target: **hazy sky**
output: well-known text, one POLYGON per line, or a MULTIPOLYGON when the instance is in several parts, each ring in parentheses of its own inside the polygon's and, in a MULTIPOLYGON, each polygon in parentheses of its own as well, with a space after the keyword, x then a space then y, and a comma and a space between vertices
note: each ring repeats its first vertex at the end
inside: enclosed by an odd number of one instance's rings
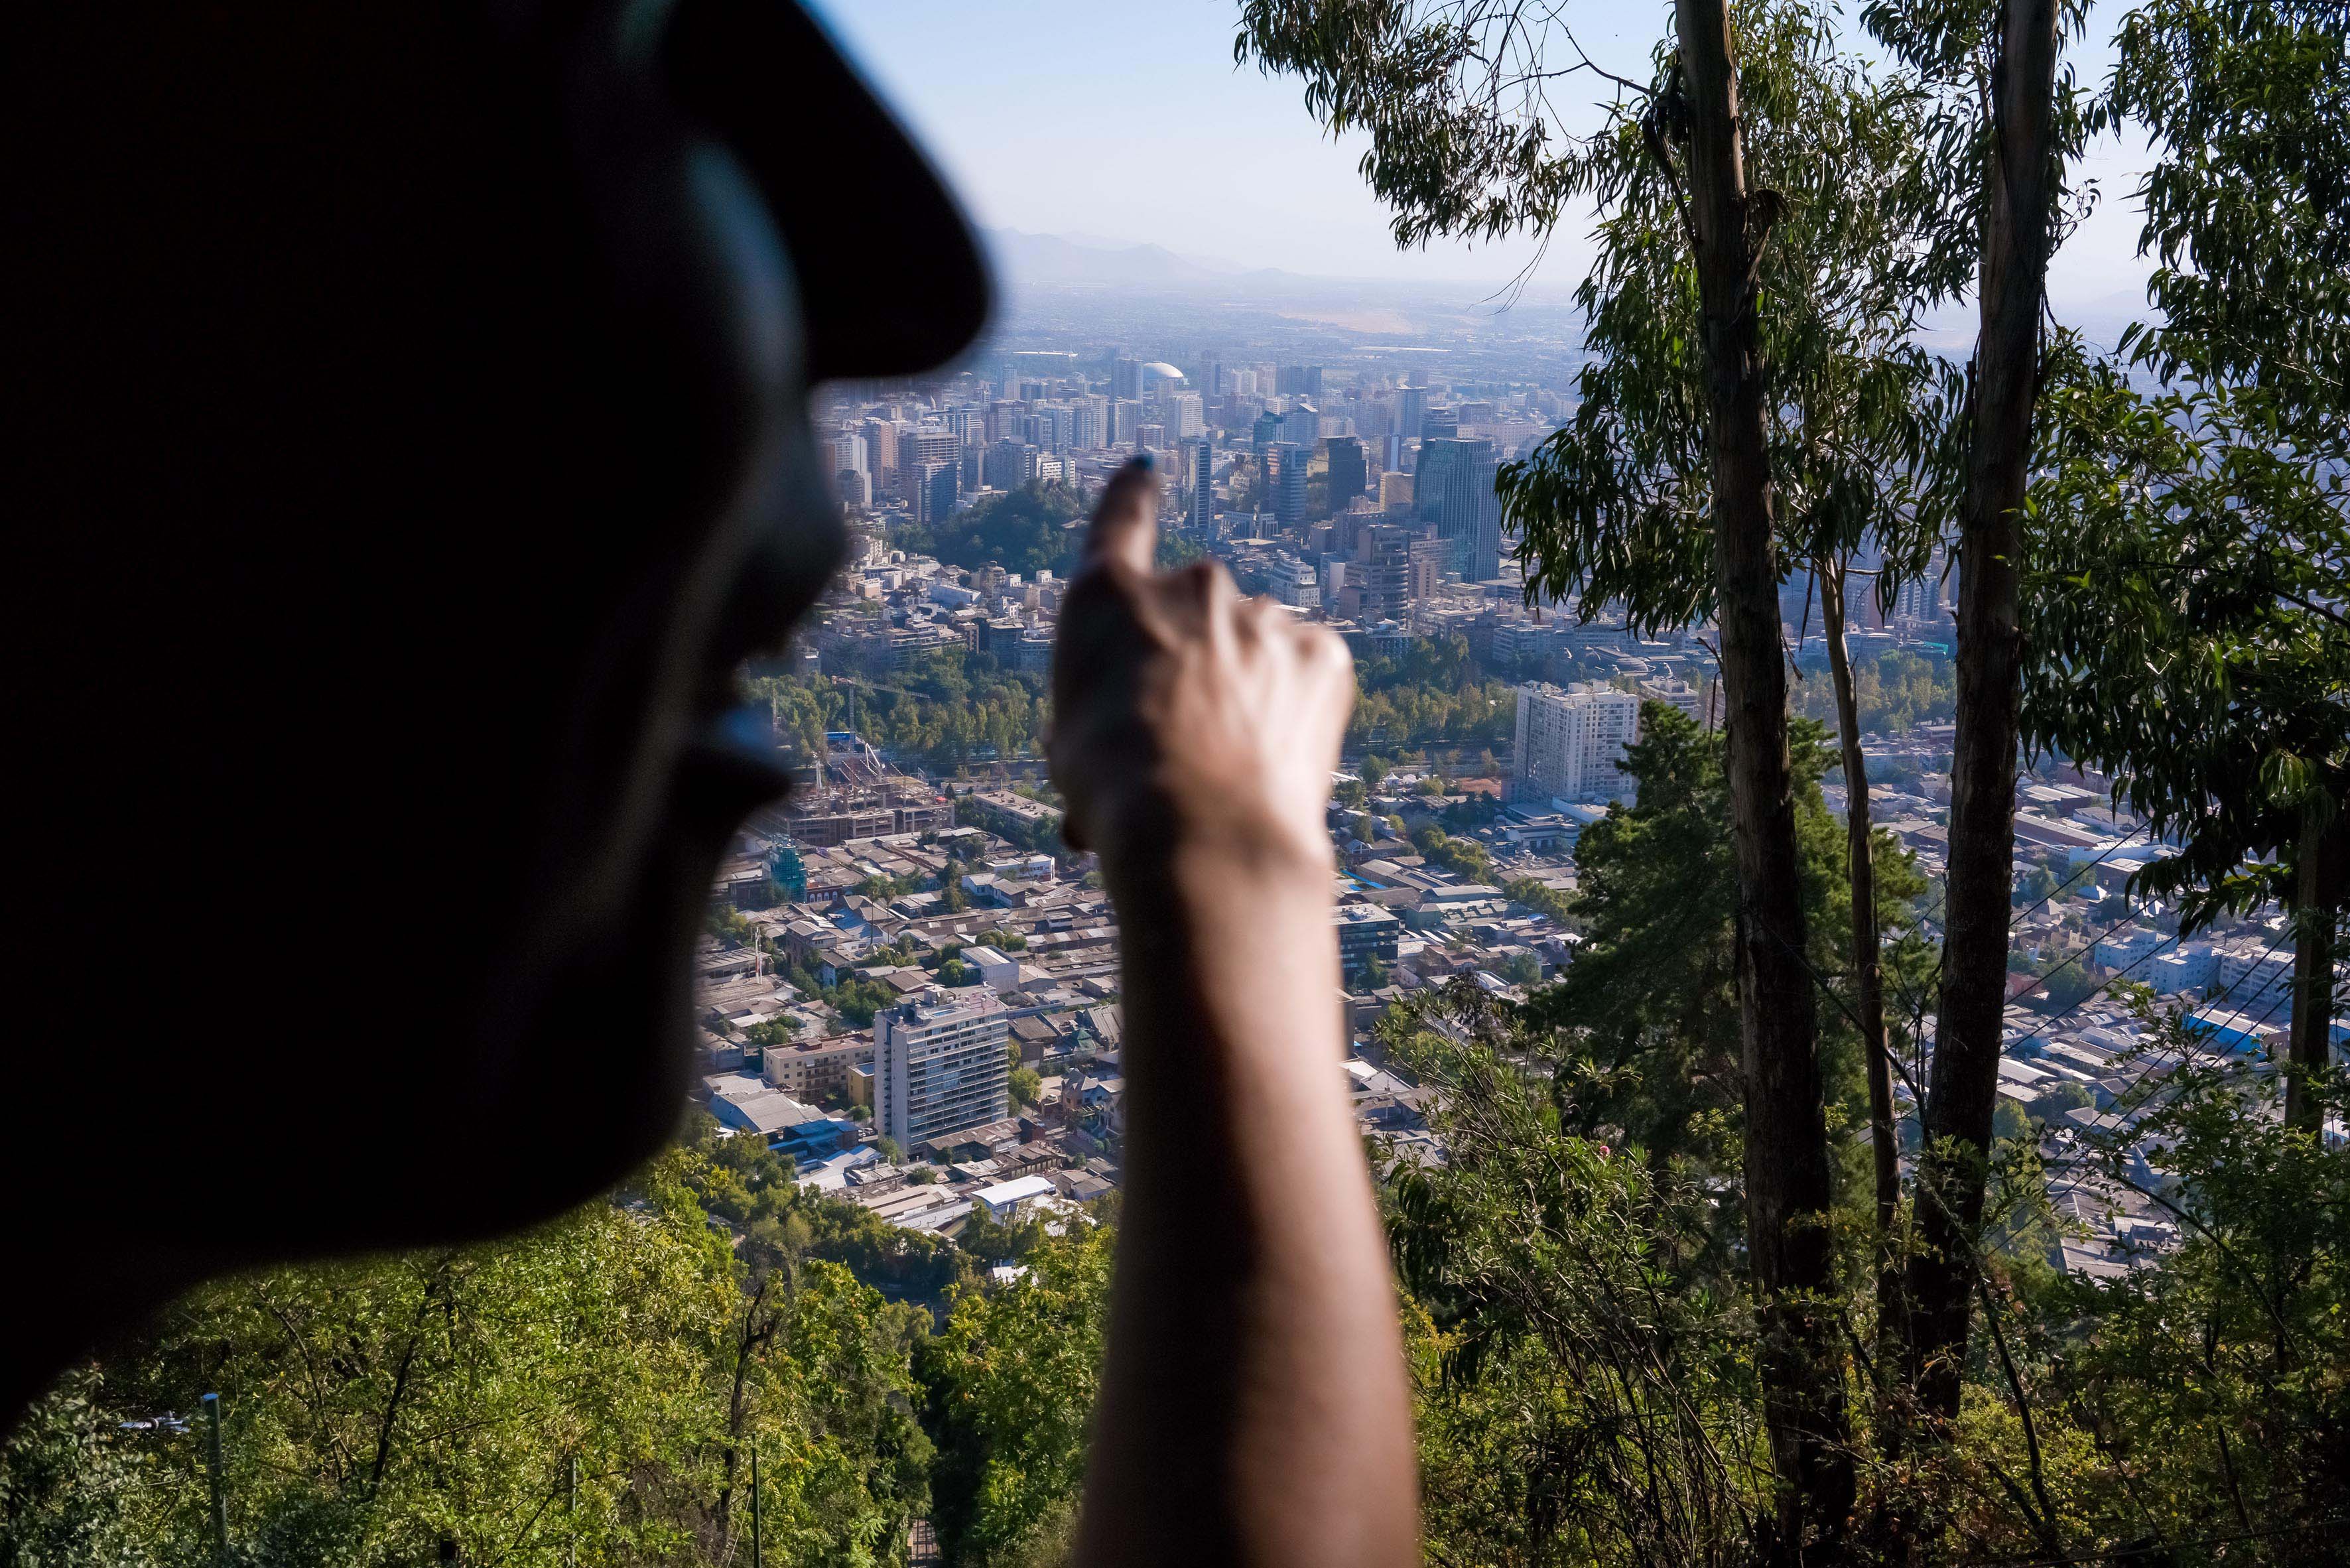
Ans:
MULTIPOLYGON (((1189 255, 1324 275, 1458 280, 1504 280, 1534 254, 1523 239, 1474 249, 1449 243, 1400 254, 1357 168, 1362 140, 1331 141, 1305 114, 1297 83, 1232 66, 1235 0, 811 0, 838 38, 928 143, 983 224, 1129 243, 1152 242, 1189 255)), ((2086 171, 2106 192, 2098 215, 2074 237, 2052 270, 2052 292, 2060 303, 2092 303, 2137 289, 2147 269, 2133 254, 2138 219, 2126 196, 2145 156, 2109 140, 2097 147, 2086 171)), ((1594 57, 1642 78, 1648 49, 1669 24, 1663 0, 1572 0, 1566 12, 1594 57)), ((1563 288, 1578 282, 1588 253, 1580 223, 1564 224, 1535 279, 1563 288)), ((2102 79, 2116 0, 2102 0, 2089 32, 2100 43, 2076 56, 2084 80, 2102 79)), ((832 152, 844 192, 856 188, 855 149, 832 152)))

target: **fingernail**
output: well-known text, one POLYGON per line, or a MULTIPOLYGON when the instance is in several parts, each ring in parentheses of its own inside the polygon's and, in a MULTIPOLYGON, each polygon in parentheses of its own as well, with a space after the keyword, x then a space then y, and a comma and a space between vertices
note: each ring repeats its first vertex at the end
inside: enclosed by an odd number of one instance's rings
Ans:
POLYGON ((1136 452, 1129 461, 1129 466, 1139 472, 1147 472, 1151 471, 1155 465, 1154 454, 1147 451, 1136 452))

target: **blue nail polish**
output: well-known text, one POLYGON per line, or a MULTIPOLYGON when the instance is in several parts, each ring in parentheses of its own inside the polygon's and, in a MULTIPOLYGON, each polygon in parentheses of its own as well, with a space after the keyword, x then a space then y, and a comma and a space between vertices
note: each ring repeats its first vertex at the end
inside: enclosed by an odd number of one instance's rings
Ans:
POLYGON ((1153 454, 1146 450, 1136 453, 1130 460, 1130 466, 1139 471, 1146 472, 1149 472, 1155 467, 1155 460, 1153 454))

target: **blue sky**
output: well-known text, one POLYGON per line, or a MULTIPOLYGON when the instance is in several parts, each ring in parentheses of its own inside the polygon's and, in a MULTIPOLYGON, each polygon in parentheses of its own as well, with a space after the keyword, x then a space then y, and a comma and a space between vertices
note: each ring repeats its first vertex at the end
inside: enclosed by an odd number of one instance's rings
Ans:
MULTIPOLYGON (((1357 167, 1361 140, 1331 141, 1305 114, 1296 83, 1232 66, 1233 0, 814 0, 812 6, 941 161, 980 221, 990 226, 1160 244, 1185 254, 1323 275, 1487 282, 1509 278, 1534 254, 1531 241, 1399 253, 1357 167)), ((2106 192, 2099 213, 2059 257, 2050 285, 2058 302, 2094 302, 2139 286, 2146 267, 2133 257, 2137 221, 2126 198, 2145 157, 2109 141, 2095 150, 2086 171, 2106 192)), ((1669 24, 1664 0, 1574 0, 1567 12, 1586 48, 1602 63, 1644 78, 1647 49, 1669 24)), ((1557 236, 1535 278, 1564 289, 1579 280, 1587 256, 1579 224, 1557 236)), ((2108 58, 2100 44, 2075 56, 2085 80, 2103 78, 2108 58)), ((843 193, 856 188, 855 149, 832 150, 843 193)), ((2092 17, 2090 38, 2103 40, 2120 8, 2106 0, 2092 17)))

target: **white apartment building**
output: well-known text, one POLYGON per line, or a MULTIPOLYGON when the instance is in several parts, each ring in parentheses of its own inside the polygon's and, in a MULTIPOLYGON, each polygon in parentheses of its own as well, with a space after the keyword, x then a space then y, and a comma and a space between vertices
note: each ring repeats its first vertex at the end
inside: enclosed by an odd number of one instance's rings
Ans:
POLYGON ((1565 690, 1545 682, 1529 682, 1517 689, 1515 737, 1515 793, 1520 799, 1549 798, 1565 802, 1631 801, 1637 784, 1621 767, 1625 749, 1638 740, 1638 695, 1580 682, 1565 690))
POLYGON ((909 1150, 920 1142, 1003 1118, 1007 1108, 1007 1021, 1001 1004, 989 992, 950 993, 934 988, 920 998, 875 1014, 873 1070, 877 1128, 909 1150))

